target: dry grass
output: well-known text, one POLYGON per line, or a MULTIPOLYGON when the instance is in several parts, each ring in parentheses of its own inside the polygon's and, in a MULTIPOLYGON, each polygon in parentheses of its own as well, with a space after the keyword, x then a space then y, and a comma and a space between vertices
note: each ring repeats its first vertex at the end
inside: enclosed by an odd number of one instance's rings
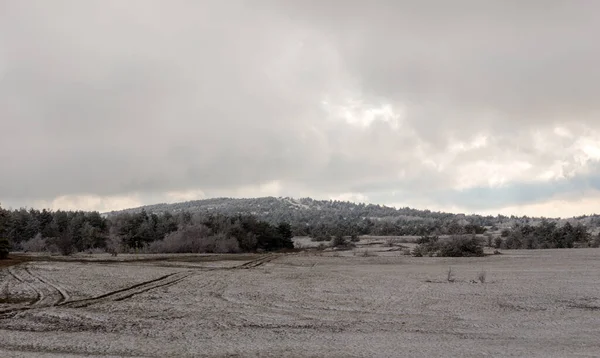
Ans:
MULTIPOLYGON (((71 355, 170 357, 217 356, 285 356, 289 352, 300 352, 299 356, 328 357, 371 357, 513 356, 546 357, 598 356, 597 332, 600 327, 598 288, 600 281, 600 260, 596 249, 507 251, 503 255, 478 258, 413 258, 379 252, 379 256, 366 259, 341 253, 341 257, 316 256, 315 252, 283 255, 265 265, 244 270, 208 265, 211 270, 170 267, 159 262, 117 263, 103 265, 92 262, 32 262, 28 267, 32 273, 68 291, 72 298, 94 297, 176 272, 186 272, 190 274, 179 283, 150 290, 123 300, 108 300, 77 310, 59 306, 48 309, 42 307, 2 319, 3 332, 0 336, 0 356, 28 356, 67 352, 71 355), (471 284, 484 269, 494 274, 484 284, 471 284), (424 282, 426 277, 436 277, 436 281, 424 282), (447 282, 456 276, 453 284, 447 282)), ((31 282, 49 298, 56 290, 40 281, 31 282)), ((13 298, 19 295, 19 283, 13 278, 9 285, 13 298)), ((0 273, 0 296, 9 273, 2 269, 0 273)), ((36 293, 25 285, 21 285, 21 296, 36 293)))
POLYGON ((362 251, 353 250, 353 256, 368 257, 373 257, 378 256, 376 252, 366 249, 362 251))
POLYGON ((1 260, 0 261, 0 268, 8 267, 32 260, 32 258, 28 256, 24 255, 11 254, 7 259, 1 260))
POLYGON ((455 280, 454 273, 451 267, 449 267, 447 273, 447 281, 450 282, 454 282, 455 280))
POLYGON ((485 283, 486 281, 486 277, 487 275, 485 270, 481 270, 478 274, 477 278, 480 283, 485 283))

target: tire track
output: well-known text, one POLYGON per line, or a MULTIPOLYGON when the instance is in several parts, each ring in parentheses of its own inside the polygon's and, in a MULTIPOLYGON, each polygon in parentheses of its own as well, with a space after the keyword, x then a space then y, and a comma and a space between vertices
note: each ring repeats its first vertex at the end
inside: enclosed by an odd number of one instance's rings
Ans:
MULTIPOLYGON (((125 300, 139 294, 158 288, 171 286, 178 283, 191 275, 193 271, 189 271, 181 272, 165 275, 155 279, 143 282, 121 289, 109 292, 95 297, 75 300, 70 300, 70 296, 64 288, 33 272, 29 268, 18 265, 19 266, 9 267, 9 272, 16 280, 25 284, 36 292, 36 298, 34 302, 28 305, 8 308, 0 311, 0 319, 14 316, 18 312, 39 308, 58 307, 83 308, 94 304, 111 301, 116 302, 125 300)), ((238 266, 233 267, 233 269, 250 269, 259 267, 280 257, 280 255, 274 254, 268 254, 246 262, 238 266)))
POLYGON ((121 301, 142 293, 159 288, 173 285, 183 280, 191 275, 193 271, 185 271, 162 276, 158 278, 140 283, 121 289, 109 292, 95 297, 64 302, 58 305, 62 307, 79 308, 87 307, 94 304, 113 301, 114 302, 121 301))
POLYGON ((0 318, 12 317, 19 312, 39 308, 52 307, 61 303, 69 295, 62 288, 60 289, 55 285, 37 275, 32 273, 30 269, 25 265, 16 265, 8 268, 8 273, 18 281, 25 284, 36 292, 36 297, 34 302, 26 305, 18 305, 15 307, 11 307, 0 311, 0 318))
POLYGON ((32 273, 28 266, 24 268, 26 269, 24 269, 28 274, 36 279, 46 285, 46 287, 51 287, 54 291, 56 293, 60 296, 58 300, 55 301, 52 305, 52 306, 61 304, 62 302, 67 301, 70 297, 69 295, 64 288, 60 287, 60 286, 53 283, 41 276, 42 275, 32 273))
POLYGON ((235 267, 237 269, 249 269, 258 267, 264 264, 272 261, 279 257, 279 255, 273 254, 269 254, 258 258, 257 259, 246 262, 245 263, 235 267))
POLYGON ((24 284, 30 288, 35 292, 36 296, 35 300, 31 303, 29 304, 31 305, 35 305, 39 303, 42 299, 43 297, 43 293, 34 285, 30 282, 25 280, 16 273, 13 266, 9 266, 11 267, 8 267, 8 271, 11 276, 18 281, 24 284))

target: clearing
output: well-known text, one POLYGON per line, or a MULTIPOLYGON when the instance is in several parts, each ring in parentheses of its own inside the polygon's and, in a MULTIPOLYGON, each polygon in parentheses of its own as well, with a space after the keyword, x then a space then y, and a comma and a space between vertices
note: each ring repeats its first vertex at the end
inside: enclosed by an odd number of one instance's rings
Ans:
POLYGON ((369 255, 315 251, 287 254, 243 255, 121 255, 115 258, 108 255, 96 255, 74 258, 32 256, 15 265, 0 268, 0 357, 78 357, 82 356, 159 357, 444 357, 518 356, 537 357, 600 356, 600 249, 506 251, 501 255, 478 258, 414 258, 384 247, 370 248, 369 255))

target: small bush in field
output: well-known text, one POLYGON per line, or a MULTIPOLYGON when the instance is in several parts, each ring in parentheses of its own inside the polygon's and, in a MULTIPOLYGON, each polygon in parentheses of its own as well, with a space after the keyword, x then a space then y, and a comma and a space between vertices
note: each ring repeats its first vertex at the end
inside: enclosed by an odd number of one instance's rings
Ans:
POLYGON ((335 247, 337 247, 346 246, 348 243, 344 237, 340 235, 336 235, 338 236, 335 236, 332 242, 332 246, 335 247))
POLYGON ((480 271, 478 275, 478 279, 480 283, 485 283, 486 281, 486 271, 482 270, 483 271, 480 271))
POLYGON ((443 242, 439 251, 438 256, 445 257, 461 257, 484 256, 483 245, 482 247, 481 241, 474 236, 470 237, 460 236, 456 236, 458 237, 453 237, 443 242))
POLYGON ((483 245, 480 239, 474 236, 462 235, 464 236, 454 236, 447 239, 441 240, 436 237, 423 237, 418 240, 419 245, 413 250, 413 255, 419 257, 425 256, 452 257, 463 257, 484 256, 483 245))
POLYGON ((451 267, 449 267, 447 273, 447 281, 450 282, 454 282, 455 280, 453 271, 451 267))
POLYGON ((340 235, 336 235, 332 241, 331 246, 337 248, 342 248, 340 249, 355 247, 354 243, 351 242, 347 240, 344 236, 340 235))

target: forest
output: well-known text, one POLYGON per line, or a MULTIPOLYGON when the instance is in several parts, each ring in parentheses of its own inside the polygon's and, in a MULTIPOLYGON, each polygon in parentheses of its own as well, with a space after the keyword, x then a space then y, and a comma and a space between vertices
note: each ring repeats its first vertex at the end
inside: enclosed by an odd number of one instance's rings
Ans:
POLYGON ((142 250, 149 252, 204 252, 211 253, 273 251, 293 248, 292 236, 310 236, 316 241, 327 241, 342 237, 375 236, 419 236, 423 237, 485 235, 489 247, 509 249, 563 248, 597 246, 599 240, 597 234, 598 216, 573 218, 569 220, 539 218, 453 214, 406 208, 398 209, 377 205, 307 199, 276 198, 232 199, 223 198, 174 204, 162 204, 108 213, 21 208, 14 210, 0 209, 0 238, 5 238, 11 250, 59 252, 65 254, 88 251, 127 252, 142 250))
POLYGON ((150 252, 199 252, 214 253, 270 251, 293 248, 291 226, 285 222, 274 225, 261 221, 250 215, 225 216, 220 214, 203 215, 186 212, 176 214, 164 213, 160 215, 143 211, 136 213, 124 213, 107 218, 96 212, 72 211, 57 211, 29 209, 7 210, 0 208, 0 237, 7 239, 12 250, 58 252, 66 255, 84 251, 129 252, 143 249, 150 252))

